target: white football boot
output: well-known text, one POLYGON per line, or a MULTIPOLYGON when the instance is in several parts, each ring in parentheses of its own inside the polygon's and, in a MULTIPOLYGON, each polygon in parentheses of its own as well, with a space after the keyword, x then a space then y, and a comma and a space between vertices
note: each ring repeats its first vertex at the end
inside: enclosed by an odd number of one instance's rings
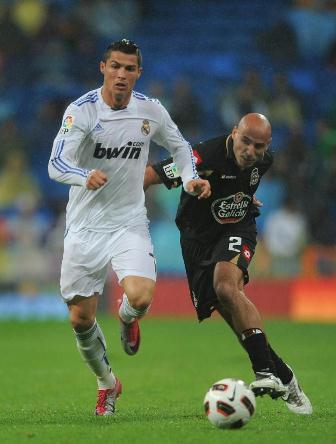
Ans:
POLYGON ((284 386, 280 379, 273 374, 268 372, 256 372, 256 380, 250 384, 250 389, 254 392, 255 396, 262 396, 266 394, 270 395, 272 399, 274 399, 285 396, 288 391, 288 387, 284 386))
POLYGON ((310 415, 313 411, 311 403, 309 399, 306 395, 302 390, 295 375, 293 372, 293 376, 291 380, 285 387, 287 388, 287 392, 282 398, 286 403, 289 410, 294 413, 304 415, 310 415))

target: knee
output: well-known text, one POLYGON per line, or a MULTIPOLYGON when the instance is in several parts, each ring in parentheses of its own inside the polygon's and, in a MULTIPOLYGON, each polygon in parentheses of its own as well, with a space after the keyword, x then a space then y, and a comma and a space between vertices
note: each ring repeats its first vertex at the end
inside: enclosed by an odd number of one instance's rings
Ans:
POLYGON ((79 311, 70 311, 70 322, 72 326, 73 329, 77 332, 83 332, 88 330, 91 328, 95 321, 95 316, 91 316, 87 314, 78 312, 79 311))
POLYGON ((215 292, 220 303, 224 306, 228 308, 232 305, 235 298, 236 293, 238 289, 234 282, 232 281, 226 280, 222 280, 220 281, 215 283, 214 288, 215 292))
POLYGON ((133 281, 131 285, 127 285, 124 289, 127 296, 128 300, 132 307, 138 310, 142 311, 147 309, 151 303, 153 298, 154 290, 155 286, 155 282, 149 279, 138 279, 133 281))
POLYGON ((145 310, 148 308, 152 301, 152 292, 146 291, 148 292, 144 292, 137 294, 133 294, 131 298, 128 297, 130 303, 134 309, 141 311, 145 310))

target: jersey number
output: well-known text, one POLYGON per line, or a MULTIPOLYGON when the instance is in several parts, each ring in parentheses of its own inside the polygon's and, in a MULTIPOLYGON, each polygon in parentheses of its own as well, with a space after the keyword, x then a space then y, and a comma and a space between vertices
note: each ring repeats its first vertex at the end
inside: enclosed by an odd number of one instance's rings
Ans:
POLYGON ((229 245, 228 249, 232 251, 239 252, 239 254, 241 250, 235 247, 241 246, 242 240, 242 238, 241 237, 237 237, 231 236, 229 239, 230 242, 229 245))

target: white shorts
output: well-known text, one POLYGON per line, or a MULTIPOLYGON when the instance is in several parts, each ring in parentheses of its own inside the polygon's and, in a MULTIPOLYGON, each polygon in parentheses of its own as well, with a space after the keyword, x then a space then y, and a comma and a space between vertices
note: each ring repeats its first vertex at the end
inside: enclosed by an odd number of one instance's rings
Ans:
POLYGON ((78 232, 67 232, 64 241, 64 251, 61 272, 61 278, 60 283, 62 296, 65 301, 69 301, 76 295, 87 297, 97 293, 101 294, 106 280, 109 263, 117 275, 119 282, 126 276, 136 276, 145 277, 156 281, 156 262, 153 252, 153 248, 147 225, 125 228, 112 232, 97 232, 90 230, 78 232))

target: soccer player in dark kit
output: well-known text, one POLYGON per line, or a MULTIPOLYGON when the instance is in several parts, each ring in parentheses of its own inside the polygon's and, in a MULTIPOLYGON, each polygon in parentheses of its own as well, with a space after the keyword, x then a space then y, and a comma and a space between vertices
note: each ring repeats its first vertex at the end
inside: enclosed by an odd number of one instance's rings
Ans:
MULTIPOLYGON (((197 144, 193 150, 199 175, 210 182, 212 194, 209 199, 201 200, 182 191, 176 217, 176 223, 179 230, 182 252, 191 296, 199 321, 211 316, 212 311, 217 310, 232 329, 249 356, 256 379, 249 385, 257 397, 268 393, 273 398, 282 397, 290 411, 299 414, 312 414, 311 402, 301 389, 292 369, 273 350, 265 333, 260 314, 255 306, 245 295, 244 286, 249 281, 248 268, 255 250, 257 233, 255 219, 258 212, 258 202, 254 196, 262 177, 270 167, 273 161, 269 148, 271 141, 271 125, 263 114, 251 113, 244 116, 229 135, 223 135, 197 144)), ((144 189, 153 184, 164 183, 168 189, 181 185, 181 179, 172 158, 155 164, 146 166, 144 189)))

